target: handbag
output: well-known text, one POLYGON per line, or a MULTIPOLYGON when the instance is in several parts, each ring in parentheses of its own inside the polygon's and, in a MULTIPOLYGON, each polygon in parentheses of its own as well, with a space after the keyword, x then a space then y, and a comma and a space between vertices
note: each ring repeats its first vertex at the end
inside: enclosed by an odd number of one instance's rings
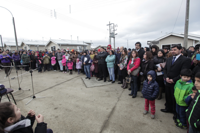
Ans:
POLYGON ((90 68, 90 72, 91 70, 93 72, 95 68, 93 63, 90 68))
POLYGON ((131 76, 129 74, 127 78, 126 76, 126 83, 131 83, 131 76))
MULTIPOLYGON (((137 76, 140 70, 140 67, 138 67, 138 68, 132 71, 131 74, 131 75, 136 76, 137 76)), ((130 64, 129 66, 130 70, 133 66, 134 68, 134 64, 130 64)))

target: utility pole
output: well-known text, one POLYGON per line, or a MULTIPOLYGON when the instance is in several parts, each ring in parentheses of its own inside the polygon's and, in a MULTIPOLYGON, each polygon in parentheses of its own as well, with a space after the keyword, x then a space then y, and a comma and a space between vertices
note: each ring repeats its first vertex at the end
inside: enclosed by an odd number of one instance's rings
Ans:
POLYGON ((72 43, 72 34, 71 36, 71 45, 72 43))
POLYGON ((78 37, 77 35, 77 42, 79 42, 78 37))
POLYGON ((184 36, 184 41, 183 48, 184 46, 187 50, 188 42, 188 32, 189 18, 189 8, 190 0, 185 0, 187 1, 186 5, 186 9, 185 22, 184 36))
POLYGON ((127 50, 128 48, 128 39, 127 41, 127 50))
POLYGON ((69 5, 69 12, 71 15, 71 5, 69 5))
POLYGON ((111 30, 110 26, 111 24, 109 20, 109 24, 106 25, 109 26, 109 40, 109 44, 111 44, 111 35, 110 37, 111 31, 110 30, 111 30))

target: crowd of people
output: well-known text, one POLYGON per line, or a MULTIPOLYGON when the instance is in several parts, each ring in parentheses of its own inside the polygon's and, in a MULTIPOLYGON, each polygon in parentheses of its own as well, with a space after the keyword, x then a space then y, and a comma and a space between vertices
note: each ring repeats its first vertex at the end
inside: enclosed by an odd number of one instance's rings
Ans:
MULTIPOLYGON (((33 69, 37 69, 39 73, 47 71, 59 71, 65 74, 69 72, 71 75, 74 72, 78 74, 82 73, 86 75, 85 78, 89 80, 94 77, 99 81, 109 82, 113 83, 117 80, 123 89, 127 89, 130 82, 130 95, 133 99, 137 97, 137 92, 141 90, 142 94, 141 98, 145 99, 144 111, 143 114, 146 115, 149 111, 149 103, 151 107, 151 118, 155 119, 155 99, 159 100, 162 99, 162 93, 165 92, 165 99, 166 103, 164 104, 165 108, 160 110, 165 113, 174 113, 173 119, 177 127, 184 129, 188 128, 190 133, 199 133, 200 131, 200 77, 200 45, 196 45, 195 47, 191 46, 187 49, 179 45, 172 45, 171 48, 165 47, 161 50, 156 44, 150 47, 142 47, 140 42, 135 42, 135 49, 129 49, 122 47, 113 50, 110 44, 105 50, 104 46, 97 50, 88 50, 80 52, 74 50, 68 51, 59 49, 55 51, 38 51, 24 50, 16 51, 12 54, 8 51, 0 51, 0 58, 2 66, 11 66, 12 62, 16 69, 23 69, 19 66, 24 64, 25 71, 29 71, 29 68, 33 69)), ((5 73, 9 74, 9 67, 5 67, 5 73)))

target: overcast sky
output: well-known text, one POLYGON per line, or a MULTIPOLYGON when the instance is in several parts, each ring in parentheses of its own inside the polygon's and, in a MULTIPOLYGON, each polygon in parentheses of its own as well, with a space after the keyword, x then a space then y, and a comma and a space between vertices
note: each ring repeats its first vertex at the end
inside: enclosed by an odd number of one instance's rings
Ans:
MULTIPOLYGON (((128 41, 129 47, 134 48, 135 42, 140 41, 143 46, 147 46, 147 41, 156 39, 170 32, 180 33, 184 33, 184 24, 186 4, 186 0, 55 0, 0 0, 0 5, 9 9, 15 18, 17 33, 18 38, 35 40, 34 39, 44 40, 55 39, 71 39, 71 34, 73 40, 77 40, 77 35, 80 41, 92 41, 94 46, 101 45, 109 45, 108 30, 108 26, 105 26, 110 22, 118 25, 117 29, 116 44, 117 47, 122 46, 127 46, 127 39, 128 41), (71 14, 69 11, 69 5, 71 5, 71 14), (54 8, 56 12, 56 19, 54 16, 54 8)), ((200 19, 199 10, 200 0, 190 0, 189 34, 195 34, 200 35, 200 19)), ((0 34, 5 38, 14 38, 14 34, 12 22, 12 18, 9 12, 2 8, 0 8, 0 34)))

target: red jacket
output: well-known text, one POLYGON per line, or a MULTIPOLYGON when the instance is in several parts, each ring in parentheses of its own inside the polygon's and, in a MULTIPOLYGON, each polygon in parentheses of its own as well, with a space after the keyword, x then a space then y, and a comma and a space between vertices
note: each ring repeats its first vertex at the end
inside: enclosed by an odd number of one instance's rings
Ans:
POLYGON ((134 65, 135 66, 130 69, 129 67, 130 63, 131 65, 132 59, 130 59, 128 64, 127 67, 127 71, 130 70, 131 70, 131 72, 138 68, 140 65, 140 58, 136 58, 135 60, 134 58, 134 64, 133 62, 134 65))

